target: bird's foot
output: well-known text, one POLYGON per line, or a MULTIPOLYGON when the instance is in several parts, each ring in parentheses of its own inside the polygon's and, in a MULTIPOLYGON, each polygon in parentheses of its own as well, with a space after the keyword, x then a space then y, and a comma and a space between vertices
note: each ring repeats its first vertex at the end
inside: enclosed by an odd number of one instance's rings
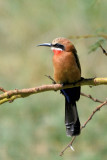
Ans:
POLYGON ((79 79, 81 80, 79 80, 74 82, 68 83, 69 82, 62 83, 62 86, 69 85, 77 85, 75 84, 83 80, 79 79))
MULTIPOLYGON (((83 80, 87 79, 85 78, 83 77, 82 76, 79 80, 71 83, 65 83, 61 84, 64 86, 65 85, 69 85, 67 84, 72 85, 76 85, 78 83, 83 81, 83 80)), ((97 77, 92 77, 94 78, 87 78, 88 79, 86 80, 92 80, 96 78, 97 77)))
POLYGON ((80 80, 76 81, 70 84, 77 85, 75 84, 82 81, 86 78, 82 77, 81 76, 80 80))

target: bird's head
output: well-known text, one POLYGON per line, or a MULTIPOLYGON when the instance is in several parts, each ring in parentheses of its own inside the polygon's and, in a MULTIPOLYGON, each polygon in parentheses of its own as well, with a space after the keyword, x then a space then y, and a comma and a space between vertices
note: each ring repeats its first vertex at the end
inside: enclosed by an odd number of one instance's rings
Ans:
POLYGON ((65 52, 63 51, 68 52, 76 52, 76 50, 74 46, 71 42, 71 41, 65 38, 61 37, 55 39, 51 42, 53 43, 45 43, 37 45, 39 46, 46 46, 51 48, 51 49, 54 53, 55 54, 59 54, 65 52))

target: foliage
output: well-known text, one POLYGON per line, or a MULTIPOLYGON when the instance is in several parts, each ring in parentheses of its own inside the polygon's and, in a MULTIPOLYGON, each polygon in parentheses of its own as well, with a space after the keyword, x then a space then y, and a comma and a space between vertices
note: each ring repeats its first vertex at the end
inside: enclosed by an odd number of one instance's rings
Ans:
POLYGON ((89 53, 96 51, 100 46, 102 44, 107 40, 102 38, 100 39, 92 45, 90 47, 89 53))

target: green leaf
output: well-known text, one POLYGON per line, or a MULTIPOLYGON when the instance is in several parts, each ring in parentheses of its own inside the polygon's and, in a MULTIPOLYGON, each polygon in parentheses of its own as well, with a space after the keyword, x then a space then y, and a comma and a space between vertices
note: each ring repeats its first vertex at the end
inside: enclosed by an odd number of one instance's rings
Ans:
POLYGON ((99 48, 100 44, 102 44, 107 40, 105 39, 99 39, 97 42, 90 46, 89 52, 87 53, 91 53, 95 51, 99 48))

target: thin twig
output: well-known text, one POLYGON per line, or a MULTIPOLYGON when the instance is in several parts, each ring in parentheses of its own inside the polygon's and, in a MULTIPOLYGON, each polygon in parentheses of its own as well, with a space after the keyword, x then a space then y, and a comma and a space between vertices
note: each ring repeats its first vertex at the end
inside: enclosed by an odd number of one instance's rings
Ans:
POLYGON ((53 84, 56 84, 55 80, 50 76, 48 75, 44 75, 47 77, 51 80, 53 84))
POLYGON ((0 87, 0 91, 5 92, 7 92, 7 90, 3 89, 5 88, 0 87))
POLYGON ((101 44, 99 45, 105 55, 107 56, 107 51, 103 48, 101 44))
POLYGON ((89 117, 87 121, 82 125, 81 129, 85 128, 85 127, 87 124, 92 118, 96 112, 100 110, 103 106, 107 104, 107 100, 106 99, 103 103, 96 107, 96 108, 93 112, 89 117))
MULTIPOLYGON (((91 120, 95 113, 100 110, 103 106, 107 104, 107 100, 106 100, 98 106, 96 108, 89 117, 87 121, 81 126, 81 130, 86 127, 87 123, 91 120)), ((71 139, 73 140, 60 152, 60 156, 62 156, 67 149, 71 146, 72 146, 73 143, 77 136, 75 136, 71 139)))
POLYGON ((84 35, 76 36, 72 36, 72 35, 67 38, 74 39, 87 38, 91 38, 102 37, 106 39, 107 39, 107 34, 99 34, 95 35, 84 35))
POLYGON ((72 146, 73 143, 77 136, 73 136, 75 137, 72 137, 72 141, 61 151, 59 155, 62 156, 67 149, 71 146, 72 146))
POLYGON ((103 101, 97 99, 92 97, 91 95, 87 95, 81 92, 81 95, 86 97, 89 98, 95 102, 103 103, 103 101))

